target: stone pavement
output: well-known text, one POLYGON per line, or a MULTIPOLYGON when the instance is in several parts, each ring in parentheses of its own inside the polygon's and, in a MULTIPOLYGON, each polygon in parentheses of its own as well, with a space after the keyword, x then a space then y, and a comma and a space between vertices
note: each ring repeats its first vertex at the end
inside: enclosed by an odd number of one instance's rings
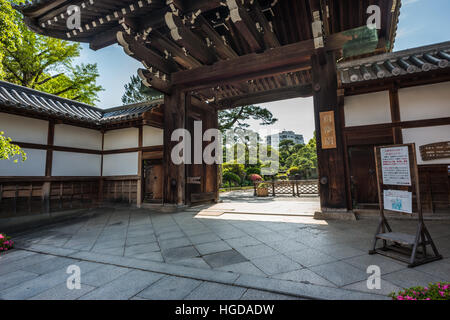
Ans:
MULTIPOLYGON (((218 217, 197 216, 199 208, 180 213, 154 213, 149 210, 112 207, 93 210, 79 218, 14 236, 18 248, 0 257, 0 299, 221 299, 225 300, 246 299, 386 299, 389 293, 403 288, 435 281, 448 281, 450 273, 450 222, 427 221, 431 234, 446 259, 412 269, 401 263, 385 257, 368 255, 377 221, 373 220, 347 221, 319 221, 303 216, 282 216, 228 213, 218 217), (379 265, 382 273, 382 290, 368 290, 366 285, 367 275, 366 270, 369 265, 379 265), (68 290, 66 286, 68 265, 78 265, 81 269, 81 290, 68 290)), ((392 221, 392 227, 403 232, 414 232, 416 226, 413 221, 392 221)))

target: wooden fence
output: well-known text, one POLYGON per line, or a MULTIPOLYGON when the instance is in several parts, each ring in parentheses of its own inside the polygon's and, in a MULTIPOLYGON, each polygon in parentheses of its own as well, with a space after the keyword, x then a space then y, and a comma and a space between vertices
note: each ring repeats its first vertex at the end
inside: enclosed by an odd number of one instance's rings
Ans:
POLYGON ((256 195, 256 189, 259 184, 263 183, 269 185, 268 189, 270 195, 274 196, 279 195, 290 195, 294 196, 311 195, 319 195, 319 180, 281 180, 279 181, 274 181, 256 182, 254 186, 256 195))

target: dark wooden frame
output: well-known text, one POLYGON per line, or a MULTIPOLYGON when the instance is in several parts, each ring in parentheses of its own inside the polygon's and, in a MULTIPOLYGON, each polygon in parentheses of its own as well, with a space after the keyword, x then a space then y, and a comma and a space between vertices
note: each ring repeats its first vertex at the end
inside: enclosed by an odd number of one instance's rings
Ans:
POLYGON ((429 232, 424 223, 420 195, 420 188, 416 153, 415 144, 404 144, 400 145, 393 145, 389 146, 375 147, 375 155, 380 213, 380 222, 375 235, 373 249, 369 251, 369 254, 380 254, 404 262, 408 263, 408 267, 411 268, 444 258, 439 253, 437 248, 433 241, 429 232), (385 211, 392 211, 384 209, 383 191, 389 188, 393 190, 401 190, 415 193, 417 205, 418 223, 417 231, 415 235, 393 232, 385 216, 385 211), (381 160, 381 149, 393 148, 394 147, 408 147, 411 181, 411 186, 401 186, 387 185, 383 184, 381 160), (431 245, 434 255, 427 254, 427 245, 431 245), (382 240, 383 244, 382 248, 377 248, 377 244, 378 240, 382 240), (420 246, 422 250, 422 257, 418 258, 418 249, 420 246), (404 246, 413 247, 410 249, 404 246), (388 246, 388 242, 393 243, 388 246), (409 254, 409 258, 404 257, 409 254))

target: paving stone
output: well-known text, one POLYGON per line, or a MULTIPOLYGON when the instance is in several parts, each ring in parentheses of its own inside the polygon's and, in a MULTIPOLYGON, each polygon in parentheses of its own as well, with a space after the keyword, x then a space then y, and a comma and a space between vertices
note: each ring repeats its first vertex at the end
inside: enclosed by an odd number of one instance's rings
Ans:
POLYGON ((263 244, 260 244, 260 245, 237 248, 236 250, 248 259, 253 259, 262 257, 266 257, 276 255, 279 253, 267 245, 263 244))
POLYGON ((250 289, 248 289, 241 298, 241 300, 300 300, 300 298, 279 294, 269 292, 265 291, 250 289))
POLYGON ((200 253, 200 254, 205 255, 213 253, 215 253, 230 250, 232 249, 227 243, 221 240, 221 241, 210 242, 208 243, 199 244, 195 246, 200 253))
POLYGON ((133 236, 131 236, 127 237, 126 242, 126 246, 128 246, 142 244, 152 243, 157 241, 156 236, 152 234, 150 235, 139 236, 135 236, 131 233, 133 236))
POLYGON ((363 280, 367 280, 369 275, 365 272, 347 263, 341 261, 337 261, 328 264, 318 265, 320 266, 311 267, 310 270, 335 284, 340 287, 363 280))
POLYGON ((142 254, 161 251, 157 243, 145 243, 147 244, 142 244, 129 246, 125 247, 125 256, 129 256, 138 254, 142 254))
POLYGON ((25 258, 11 262, 12 263, 7 263, 0 268, 0 276, 26 267, 32 265, 54 258, 54 256, 42 254, 34 254, 36 255, 31 255, 25 258))
MULTIPOLYGON (((7 289, 0 292, 0 299, 9 300, 22 300, 30 298, 58 285, 66 282, 68 275, 66 272, 67 268, 63 268, 58 270, 51 272, 21 283, 13 287, 7 289)), ((84 262, 75 263, 83 269, 84 262)))
POLYGON ((360 269, 366 273, 368 267, 374 265, 380 267, 381 275, 391 273, 395 271, 406 269, 407 265, 387 257, 379 255, 371 255, 368 254, 360 256, 342 260, 360 269))
POLYGON ((81 289, 75 289, 71 290, 67 288, 67 284, 64 283, 50 289, 28 299, 31 300, 73 300, 77 299, 82 296, 95 289, 95 287, 89 286, 81 283, 81 289))
POLYGON ((234 250, 227 250, 229 251, 225 251, 212 254, 203 256, 203 259, 213 268, 219 268, 228 265, 230 265, 243 262, 248 261, 247 259, 238 252, 234 250))
POLYGON ((158 239, 159 241, 163 240, 167 240, 181 238, 185 238, 186 236, 182 231, 178 230, 177 231, 173 231, 164 233, 158 234, 158 239))
POLYGON ((304 250, 310 248, 305 245, 294 240, 291 240, 288 239, 276 242, 271 242, 267 245, 279 252, 284 253, 295 251, 304 250))
POLYGON ((336 244, 338 245, 334 245, 325 247, 321 247, 319 250, 329 255, 338 259, 344 259, 354 257, 356 256, 367 255, 367 251, 363 251, 346 245, 340 244, 336 244))
POLYGON ((338 260, 336 258, 332 257, 314 249, 303 249, 305 250, 293 251, 284 254, 296 262, 303 266, 308 267, 319 265, 338 260))
POLYGON ((191 236, 189 238, 193 244, 197 245, 198 244, 208 243, 222 240, 215 234, 213 233, 205 233, 207 234, 202 234, 191 236))
POLYGON ((200 255, 196 249, 192 246, 188 246, 184 247, 172 248, 170 249, 162 250, 162 254, 166 261, 177 261, 189 258, 197 257, 200 255))
POLYGON ((184 237, 183 238, 179 238, 173 239, 163 240, 159 241, 159 245, 162 250, 184 247, 192 245, 188 238, 184 237))
POLYGON ((179 260, 172 262, 173 264, 185 266, 198 268, 205 269, 211 269, 211 267, 200 257, 192 257, 194 258, 190 258, 179 260))
POLYGON ((94 287, 99 287, 118 278, 122 276, 130 271, 130 269, 124 268, 108 265, 102 265, 94 270, 86 273, 81 270, 81 283, 94 287))
POLYGON ((324 286, 337 287, 333 283, 315 273, 308 269, 300 269, 302 270, 297 270, 285 273, 273 275, 272 277, 278 279, 288 280, 307 284, 311 284, 324 286))
POLYGON ((17 285, 28 280, 38 277, 39 275, 35 273, 19 270, 7 274, 0 277, 0 290, 4 290, 6 289, 17 285))
POLYGON ((76 260, 67 258, 56 257, 52 257, 52 258, 46 260, 32 265, 27 265, 21 268, 21 270, 22 270, 38 274, 43 274, 48 273, 61 268, 65 266, 68 266, 76 263, 76 260))
POLYGON ((441 261, 437 261, 423 265, 416 267, 415 270, 419 271, 424 272, 438 278, 440 278, 440 281, 449 281, 450 269, 450 265, 440 260, 441 261))
POLYGON ((383 280, 384 279, 402 288, 408 288, 418 286, 428 286, 429 283, 443 281, 440 277, 435 276, 413 269, 405 269, 387 274, 383 276, 383 280))
POLYGON ((154 300, 182 300, 203 282, 191 279, 171 276, 166 276, 138 294, 138 297, 154 300))
POLYGON ((163 275, 145 271, 135 270, 129 272, 101 287, 94 290, 80 298, 82 300, 126 300, 131 298, 153 283, 157 281, 163 277, 163 275))
POLYGON ((185 299, 188 300, 237 300, 241 298, 244 293, 245 293, 246 289, 238 287, 225 285, 216 283, 204 282, 190 293, 185 299))
POLYGON ((261 270, 268 275, 271 275, 283 273, 300 269, 302 268, 302 266, 288 258, 282 255, 278 254, 273 256, 253 259, 250 261, 254 264, 261 270))
POLYGON ((125 257, 130 257, 136 259, 149 260, 151 261, 164 262, 163 256, 162 256, 161 252, 151 252, 147 253, 135 254, 131 254, 129 255, 125 254, 125 257))
POLYGON ((119 256, 123 256, 124 254, 125 247, 123 246, 119 247, 118 247, 103 249, 95 249, 91 251, 101 253, 103 254, 119 256))
POLYGON ((365 280, 345 286, 344 285, 343 289, 353 290, 372 294, 376 294, 384 296, 388 296, 390 293, 394 292, 398 292, 402 290, 402 288, 386 280, 382 276, 381 281, 381 288, 379 289, 369 289, 367 285, 367 280, 365 280))
POLYGON ((240 274, 246 274, 260 276, 266 276, 266 274, 259 269, 253 264, 250 262, 244 262, 240 263, 224 266, 216 269, 220 270, 237 273, 240 274))
POLYGON ((28 251, 17 249, 13 249, 13 250, 6 253, 4 253, 0 254, 0 265, 7 263, 11 263, 16 261, 36 254, 35 252, 28 251))
POLYGON ((248 236, 244 236, 244 237, 235 238, 226 240, 226 241, 231 247, 236 248, 241 248, 241 247, 257 245, 261 244, 262 243, 258 240, 252 237, 248 236))

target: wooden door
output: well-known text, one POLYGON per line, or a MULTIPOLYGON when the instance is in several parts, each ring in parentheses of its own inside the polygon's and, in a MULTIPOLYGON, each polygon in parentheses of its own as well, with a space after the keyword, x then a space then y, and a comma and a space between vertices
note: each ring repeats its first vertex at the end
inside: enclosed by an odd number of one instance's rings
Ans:
POLYGON ((144 177, 145 181, 144 188, 144 201, 149 202, 161 202, 163 198, 163 164, 156 164, 146 161, 144 164, 144 177))
POLYGON ((349 158, 352 200, 357 207, 364 207, 368 205, 371 206, 378 204, 378 197, 375 160, 374 155, 374 146, 357 146, 349 148, 349 158))

